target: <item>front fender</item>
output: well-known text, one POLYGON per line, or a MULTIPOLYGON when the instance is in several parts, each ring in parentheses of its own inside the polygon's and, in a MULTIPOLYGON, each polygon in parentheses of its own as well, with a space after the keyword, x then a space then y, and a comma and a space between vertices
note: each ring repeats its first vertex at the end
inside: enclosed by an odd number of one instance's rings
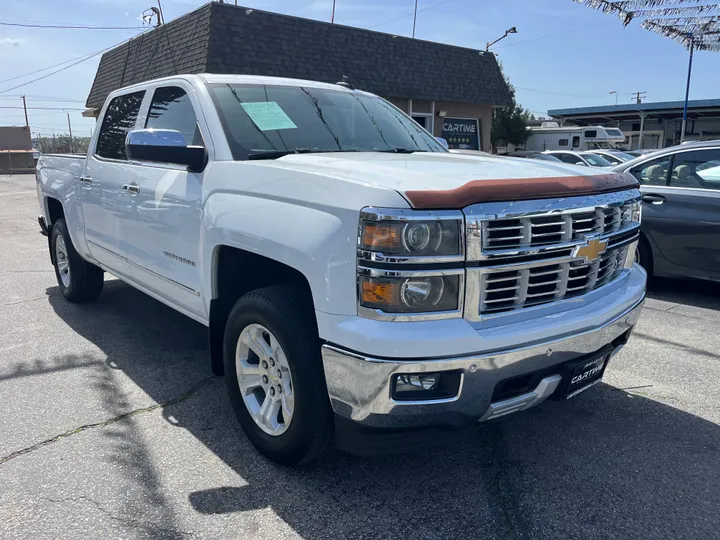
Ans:
MULTIPOLYGON (((350 209, 304 206, 295 201, 291 202, 242 194, 222 192, 210 195, 205 203, 201 261, 213 261, 218 247, 223 245, 238 248, 275 260, 299 271, 305 276, 311 288, 315 309, 331 314, 356 315, 356 244, 358 212, 350 209)), ((210 299, 218 297, 212 262, 202 269, 203 289, 213 293, 204 296, 208 313, 210 299)))

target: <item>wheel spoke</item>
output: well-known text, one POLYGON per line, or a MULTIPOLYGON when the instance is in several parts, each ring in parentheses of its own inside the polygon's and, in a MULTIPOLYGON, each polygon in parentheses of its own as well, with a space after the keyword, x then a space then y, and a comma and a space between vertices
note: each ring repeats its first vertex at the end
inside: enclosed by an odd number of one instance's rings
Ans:
POLYGON ((280 402, 274 399, 268 394, 267 394, 263 403, 258 412, 259 421, 272 432, 276 431, 279 426, 278 420, 277 419, 280 408, 280 402))
POLYGON ((62 260, 58 260, 58 268, 60 271, 61 272, 65 272, 68 267, 68 261, 63 259, 62 260))
POLYGON ((244 334, 244 342, 260 359, 267 360, 274 354, 271 348, 264 339, 260 327, 254 327, 244 334))
POLYGON ((281 398, 283 417, 284 423, 288 424, 293 415, 294 407, 294 395, 292 394, 283 393, 281 398))
POLYGON ((256 388, 262 387, 262 380, 261 375, 257 374, 249 374, 245 373, 239 380, 239 385, 243 396, 246 396, 253 392, 256 388))

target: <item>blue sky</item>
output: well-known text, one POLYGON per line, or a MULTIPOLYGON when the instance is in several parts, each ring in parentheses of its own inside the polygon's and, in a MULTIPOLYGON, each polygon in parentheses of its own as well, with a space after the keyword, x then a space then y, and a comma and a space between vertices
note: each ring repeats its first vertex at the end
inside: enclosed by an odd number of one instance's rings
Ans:
MULTIPOLYGON (((647 91, 646 101, 683 100, 687 66, 687 51, 678 44, 633 25, 624 29, 617 19, 567 0, 419 0, 416 38, 481 49, 513 25, 519 30, 493 47, 517 93, 519 102, 537 115, 556 108, 614 104, 615 96, 608 93, 613 90, 619 91, 619 103, 630 103, 634 91, 647 91)), ((21 107, 20 94, 28 94, 28 107, 66 107, 70 112, 74 133, 88 136, 95 122, 79 115, 86 99, 100 56, 96 57, 52 76, 14 90, 7 89, 46 73, 8 81, 4 80, 100 50, 133 36, 142 26, 139 14, 155 0, 28 0, 13 3, 8 0, 0 15, 0 22, 133 26, 138 30, 69 30, 26 28, 0 25, 0 67, 0 125, 24 123, 22 110, 6 107, 21 107)), ((414 0, 337 0, 336 23, 373 29, 400 35, 410 35, 412 30, 414 0)), ((690 99, 720 98, 720 53, 703 52, 695 55, 690 99)), ((255 8, 329 21, 333 0, 240 0, 241 4, 255 8)), ((30 119, 32 131, 47 134, 67 132, 67 116, 62 110, 31 110, 30 119)), ((168 21, 203 4, 204 0, 163 0, 163 8, 168 21)))

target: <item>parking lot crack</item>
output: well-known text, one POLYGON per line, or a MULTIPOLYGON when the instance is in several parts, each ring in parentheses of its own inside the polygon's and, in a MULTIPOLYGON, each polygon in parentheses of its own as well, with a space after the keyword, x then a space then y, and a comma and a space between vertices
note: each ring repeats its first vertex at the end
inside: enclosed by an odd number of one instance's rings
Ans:
POLYGON ((54 499, 46 497, 41 497, 45 500, 53 504, 72 503, 83 501, 91 504, 100 512, 111 519, 119 522, 123 524, 150 530, 154 537, 160 536, 156 533, 165 533, 170 535, 175 538, 182 537, 201 538, 196 533, 165 528, 156 524, 127 516, 116 515, 105 508, 97 501, 90 497, 79 495, 75 497, 66 497, 59 499, 54 499))
POLYGON ((103 421, 84 425, 75 428, 64 432, 55 436, 22 449, 13 452, 0 458, 0 465, 21 456, 35 451, 41 448, 52 444, 82 432, 98 428, 103 428, 137 415, 147 413, 185 401, 197 393, 199 389, 214 378, 214 376, 209 376, 197 382, 185 392, 167 401, 146 407, 133 410, 103 421))

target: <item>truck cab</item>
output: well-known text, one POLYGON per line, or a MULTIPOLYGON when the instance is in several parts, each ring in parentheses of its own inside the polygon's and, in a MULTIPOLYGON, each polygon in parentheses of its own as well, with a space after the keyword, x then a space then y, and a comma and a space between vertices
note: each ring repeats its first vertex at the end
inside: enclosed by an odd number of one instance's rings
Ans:
POLYGON ((578 169, 561 163, 453 153, 388 101, 350 86, 272 77, 204 74, 169 77, 116 90, 107 98, 86 157, 42 155, 37 170, 40 218, 62 295, 70 302, 90 302, 100 295, 107 272, 208 327, 212 371, 225 377, 230 402, 245 433, 262 454, 280 463, 295 464, 316 460, 331 443, 357 454, 418 441, 423 432, 432 443, 443 439, 436 430, 465 428, 534 406, 548 398, 570 399, 599 383, 606 365, 629 339, 644 301, 646 274, 634 261, 641 217, 638 181, 630 175, 578 169))

